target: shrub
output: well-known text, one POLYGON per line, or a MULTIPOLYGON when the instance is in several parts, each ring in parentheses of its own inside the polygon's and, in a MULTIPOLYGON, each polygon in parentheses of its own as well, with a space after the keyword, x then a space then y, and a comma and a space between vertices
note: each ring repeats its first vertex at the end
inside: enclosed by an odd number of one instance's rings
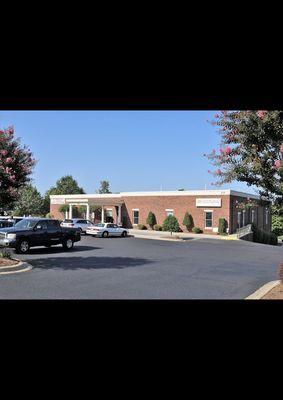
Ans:
POLYGON ((51 219, 55 217, 50 213, 47 213, 46 216, 46 218, 51 218, 51 219))
POLYGON ((283 216, 281 215, 273 215, 272 218, 272 232, 278 236, 279 236, 283 235, 283 216))
POLYGON ((154 228, 155 231, 162 231, 162 226, 161 225, 155 224, 153 228, 154 228))
POLYGON ((170 215, 166 217, 163 223, 163 230, 166 231, 175 232, 179 232, 180 226, 179 228, 179 224, 177 218, 171 215, 170 215))
POLYGON ((69 205, 65 204, 63 206, 62 204, 59 208, 59 212, 65 215, 65 212, 69 211, 69 205))
POLYGON ((192 230, 192 232, 198 234, 203 233, 203 231, 198 227, 193 227, 192 230))
POLYGON ((147 230, 147 227, 143 224, 138 224, 137 227, 139 230, 147 230))
POLYGON ((0 258, 12 259, 12 256, 9 250, 5 249, 1 250, 0 254, 0 258))
POLYGON ((155 214, 150 211, 147 218, 146 222, 151 228, 152 230, 154 226, 157 223, 156 219, 155 214))
POLYGON ((218 233, 221 235, 223 235, 227 233, 227 230, 228 224, 225 218, 219 218, 218 233))
POLYGON ((192 231, 191 230, 194 226, 193 218, 187 211, 186 213, 183 220, 183 224, 187 229, 188 231, 192 231))
POLYGON ((278 239, 276 235, 277 234, 267 232, 260 229, 253 224, 252 225, 253 237, 253 241, 257 243, 260 243, 272 245, 277 245, 278 243, 278 239))

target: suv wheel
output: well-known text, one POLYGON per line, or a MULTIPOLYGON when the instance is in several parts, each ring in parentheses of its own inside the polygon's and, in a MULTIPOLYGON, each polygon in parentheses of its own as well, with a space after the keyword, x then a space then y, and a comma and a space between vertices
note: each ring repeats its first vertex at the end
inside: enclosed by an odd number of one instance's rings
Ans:
POLYGON ((16 249, 17 252, 20 253, 24 254, 28 253, 28 252, 30 248, 29 242, 28 241, 24 239, 25 240, 21 240, 18 245, 16 249))
POLYGON ((65 240, 62 245, 64 246, 62 247, 66 250, 71 250, 73 248, 74 244, 74 243, 73 239, 69 238, 70 239, 65 240))

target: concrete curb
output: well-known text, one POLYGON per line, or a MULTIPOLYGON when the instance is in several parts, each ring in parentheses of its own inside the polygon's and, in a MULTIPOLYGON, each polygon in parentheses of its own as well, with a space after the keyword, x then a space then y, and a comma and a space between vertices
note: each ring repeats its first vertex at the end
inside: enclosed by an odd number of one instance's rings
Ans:
POLYGON ((138 235, 132 234, 131 236, 135 238, 147 239, 152 240, 168 241, 175 242, 185 242, 190 240, 180 239, 174 239, 159 237, 155 237, 147 235, 138 235))
POLYGON ((281 281, 279 280, 275 280, 277 281, 273 281, 269 282, 261 287, 256 291, 244 299, 247 300, 259 300, 263 297, 270 291, 275 287, 279 285, 281 281))
MULTIPOLYGON (((18 273, 25 272, 32 270, 33 266, 26 262, 20 262, 20 263, 15 265, 3 267, 0 268, 0 275, 5 275, 18 273), (10 270, 12 271, 9 271, 10 270)), ((18 261, 20 261, 19 259, 18 261)))

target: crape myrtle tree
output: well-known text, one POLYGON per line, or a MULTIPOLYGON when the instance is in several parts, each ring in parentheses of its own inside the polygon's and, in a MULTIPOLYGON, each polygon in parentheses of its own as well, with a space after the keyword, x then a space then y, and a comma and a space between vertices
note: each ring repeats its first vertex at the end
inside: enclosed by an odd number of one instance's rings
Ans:
POLYGON ((246 111, 222 111, 214 115, 214 120, 210 122, 219 129, 221 141, 219 150, 213 149, 211 153, 206 155, 217 169, 210 171, 217 179, 214 185, 220 185, 225 183, 229 183, 235 180, 247 183, 248 186, 256 186, 262 199, 272 200, 277 204, 282 205, 283 173, 283 163, 282 159, 283 151, 283 111, 248 110, 246 111))
POLYGON ((0 131, 0 208, 2 212, 12 208, 13 205, 19 197, 19 189, 30 182, 30 176, 36 162, 30 149, 26 146, 21 146, 20 139, 14 136, 14 127, 8 127, 9 128, 0 131))

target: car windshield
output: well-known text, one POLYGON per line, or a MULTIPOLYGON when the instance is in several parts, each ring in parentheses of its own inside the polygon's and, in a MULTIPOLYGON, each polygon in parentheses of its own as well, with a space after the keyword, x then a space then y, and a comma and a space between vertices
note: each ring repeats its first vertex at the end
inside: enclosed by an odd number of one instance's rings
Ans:
POLYGON ((97 223, 99 224, 95 224, 94 226, 99 227, 103 227, 106 225, 103 223, 97 223))
POLYGON ((24 219, 20 221, 15 224, 16 227, 22 229, 27 229, 32 228, 37 224, 38 220, 24 219))

